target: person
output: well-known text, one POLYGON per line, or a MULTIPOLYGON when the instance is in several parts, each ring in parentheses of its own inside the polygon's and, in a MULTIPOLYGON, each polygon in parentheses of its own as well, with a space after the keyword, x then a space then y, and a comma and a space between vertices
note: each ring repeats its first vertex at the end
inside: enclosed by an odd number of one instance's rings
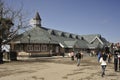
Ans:
POLYGON ((74 52, 73 50, 70 54, 72 62, 73 60, 74 62, 74 52))
POLYGON ((81 50, 80 54, 81 52, 81 59, 83 59, 83 56, 84 54, 81 50))
POLYGON ((53 56, 53 53, 51 49, 50 52, 50 56, 53 56))
POLYGON ((108 63, 112 62, 111 61, 111 58, 112 54, 110 53, 108 53, 108 63))
POLYGON ((107 56, 103 50, 103 52, 101 56, 100 60, 102 71, 102 75, 100 76, 104 77, 105 73, 105 71, 107 64, 106 62, 107 56))
POLYGON ((81 65, 80 64, 80 62, 81 56, 82 56, 80 52, 79 51, 76 55, 77 61, 77 66, 81 65))
POLYGON ((116 50, 114 53, 114 69, 116 72, 118 68, 117 64, 118 66, 118 52, 116 50))
POLYGON ((120 52, 119 50, 118 57, 118 69, 120 72, 120 52))
POLYGON ((98 59, 98 63, 101 57, 101 51, 99 51, 97 55, 98 59))
POLYGON ((3 52, 0 52, 0 64, 4 63, 3 62, 3 52))

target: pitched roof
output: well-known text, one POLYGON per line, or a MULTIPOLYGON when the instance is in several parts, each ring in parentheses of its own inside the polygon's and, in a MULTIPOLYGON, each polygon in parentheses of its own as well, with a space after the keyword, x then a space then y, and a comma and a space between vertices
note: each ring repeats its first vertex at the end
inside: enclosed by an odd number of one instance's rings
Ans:
POLYGON ((91 34, 87 35, 80 35, 84 37, 83 38, 88 42, 91 43, 91 41, 97 36, 98 37, 102 36, 99 34, 91 34))
POLYGON ((31 43, 49 43, 50 40, 49 35, 45 30, 38 27, 34 27, 34 28, 32 28, 32 29, 23 33, 20 40, 21 43, 29 43, 29 41, 30 41, 31 43), (30 37, 29 37, 30 34, 30 37), (29 37, 29 38, 28 37, 29 37), (29 40, 30 39, 30 40, 29 40))
POLYGON ((54 44, 58 44, 62 47, 67 48, 75 47, 73 46, 80 48, 93 48, 102 47, 103 45, 98 43, 103 42, 103 44, 107 43, 102 41, 106 41, 105 39, 101 37, 102 36, 98 34, 88 35, 78 35, 70 33, 57 30, 47 28, 43 27, 35 26, 37 27, 32 28, 31 30, 27 31, 20 35, 20 37, 19 41, 22 43, 29 43, 30 40, 30 43, 45 43, 54 44), (96 42, 95 38, 96 39, 95 37, 99 38, 96 42), (30 38, 28 38, 28 35, 30 35, 30 38))

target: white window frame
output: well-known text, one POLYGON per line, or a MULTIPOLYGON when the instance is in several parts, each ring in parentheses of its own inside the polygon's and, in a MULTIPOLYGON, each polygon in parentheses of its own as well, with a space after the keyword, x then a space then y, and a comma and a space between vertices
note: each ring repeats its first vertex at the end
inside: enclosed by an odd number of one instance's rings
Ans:
POLYGON ((20 51, 23 50, 23 45, 20 45, 19 49, 20 51))
POLYGON ((40 51, 41 49, 40 45, 34 45, 34 51, 40 51))
POLYGON ((45 45, 41 45, 41 51, 47 51, 47 45, 43 44, 45 45))
POLYGON ((27 51, 33 51, 33 45, 27 45, 27 51))

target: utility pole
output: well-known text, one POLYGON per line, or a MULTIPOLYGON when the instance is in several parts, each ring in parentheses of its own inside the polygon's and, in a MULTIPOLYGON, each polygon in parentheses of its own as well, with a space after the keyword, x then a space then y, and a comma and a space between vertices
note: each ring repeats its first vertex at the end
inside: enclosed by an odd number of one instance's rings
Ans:
MULTIPOLYGON (((31 36, 32 35, 28 34, 28 40, 30 46, 30 42, 31 36)), ((29 53, 29 58, 31 55, 29 51, 29 53)))

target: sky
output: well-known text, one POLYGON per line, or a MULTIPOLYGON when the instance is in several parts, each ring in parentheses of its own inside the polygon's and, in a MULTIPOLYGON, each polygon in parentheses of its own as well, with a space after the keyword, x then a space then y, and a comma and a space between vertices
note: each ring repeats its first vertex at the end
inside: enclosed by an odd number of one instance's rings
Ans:
POLYGON ((112 42, 120 42, 120 0, 4 0, 7 5, 12 7, 16 9, 23 8, 23 12, 26 13, 26 18, 27 16, 28 20, 32 19, 35 15, 38 11, 42 20, 42 26, 48 28, 62 31, 72 33, 81 35, 96 34, 100 34, 109 41, 112 42))

